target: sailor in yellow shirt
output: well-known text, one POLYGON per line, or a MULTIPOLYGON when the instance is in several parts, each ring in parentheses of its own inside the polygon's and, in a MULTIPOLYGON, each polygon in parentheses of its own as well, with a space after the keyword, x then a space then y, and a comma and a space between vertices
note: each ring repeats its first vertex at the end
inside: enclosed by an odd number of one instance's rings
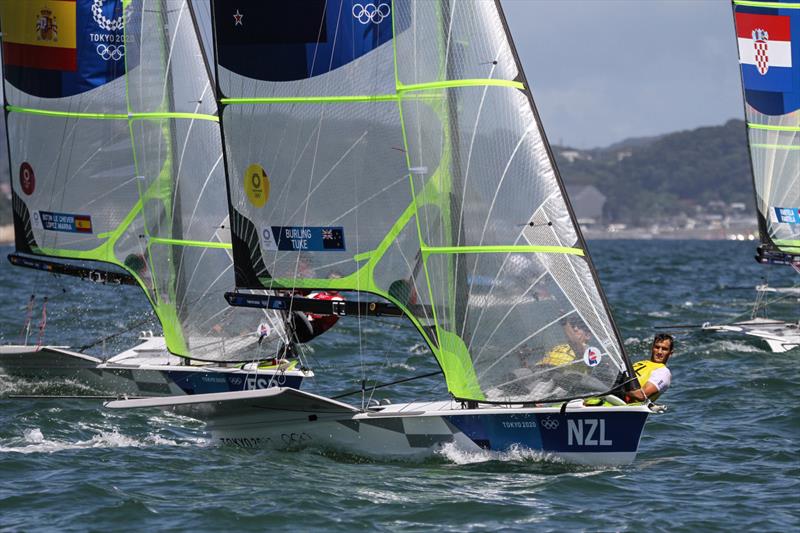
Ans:
POLYGON ((554 346, 545 356, 540 362, 541 365, 552 366, 559 366, 571 363, 578 357, 583 357, 583 354, 592 336, 581 319, 573 316, 567 319, 563 326, 564 332, 568 342, 554 346))
POLYGON ((633 365, 638 382, 638 388, 628 391, 625 399, 628 403, 649 400, 654 401, 671 385, 671 373, 666 365, 673 351, 674 343, 673 337, 667 334, 657 334, 654 339, 652 347, 650 360, 639 361, 633 365))

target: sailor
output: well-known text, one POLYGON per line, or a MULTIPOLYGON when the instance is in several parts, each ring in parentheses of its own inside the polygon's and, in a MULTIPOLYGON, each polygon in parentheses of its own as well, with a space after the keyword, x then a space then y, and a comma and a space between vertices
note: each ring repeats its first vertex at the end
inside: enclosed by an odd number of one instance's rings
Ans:
POLYGON ((558 344, 551 349, 540 362, 541 365, 550 366, 559 366, 571 363, 578 357, 582 357, 592 336, 583 321, 578 316, 570 316, 563 324, 563 330, 567 340, 567 343, 558 344))
MULTIPOLYGON (((329 314, 324 315, 304 312, 300 311, 293 311, 291 319, 292 324, 292 328, 295 334, 295 342, 302 343, 306 343, 325 332, 335 325, 340 316, 329 314)), ((305 291, 295 290, 295 295, 302 296, 306 298, 313 299, 331 301, 344 301, 338 291, 317 291, 305 294, 305 291)))
POLYGON ((639 388, 627 392, 625 399, 628 403, 648 400, 655 401, 671 384, 671 373, 666 365, 673 351, 674 343, 673 336, 666 334, 657 334, 654 339, 651 350, 651 359, 637 362, 633 366, 638 382, 639 388))

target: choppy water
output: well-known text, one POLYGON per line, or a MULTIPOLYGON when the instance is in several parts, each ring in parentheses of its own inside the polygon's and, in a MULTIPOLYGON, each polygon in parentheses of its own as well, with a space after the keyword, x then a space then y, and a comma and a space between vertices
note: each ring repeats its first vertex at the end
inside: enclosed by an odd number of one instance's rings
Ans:
MULTIPOLYGON (((529 454, 449 454, 425 463, 379 462, 332 454, 225 449, 210 446, 199 422, 167 414, 104 411, 96 401, 18 400, 7 396, 47 390, 52 384, 14 382, 0 376, 0 530, 259 530, 272 529, 485 531, 490 530, 797 530, 800 526, 800 397, 797 366, 800 351, 772 355, 758 341, 700 333, 688 328, 680 333, 672 365, 674 386, 663 398, 669 413, 649 418, 636 463, 626 467, 597 469, 549 463, 529 454)), ((594 241, 590 247, 628 350, 637 359, 645 355, 654 326, 730 319, 749 310, 755 294, 752 288, 767 272, 773 285, 796 283, 800 278, 787 268, 759 266, 752 259, 753 243, 653 241, 624 242, 594 241)), ((14 268, 0 261, 0 343, 17 342, 29 293, 50 297, 45 342, 77 346, 125 328, 147 316, 148 309, 136 289, 103 287, 14 268)), ((311 360, 319 377, 305 388, 322 393, 356 389, 363 370, 386 381, 435 370, 433 362, 411 332, 387 322, 373 323, 360 338, 354 324, 343 323, 321 338, 311 360)), ((400 386, 390 394, 397 402, 446 394, 437 377, 400 386)), ((90 353, 112 353, 132 345, 137 335, 130 333, 91 348, 90 353)), ((771 305, 772 317, 800 317, 797 300, 771 305)))

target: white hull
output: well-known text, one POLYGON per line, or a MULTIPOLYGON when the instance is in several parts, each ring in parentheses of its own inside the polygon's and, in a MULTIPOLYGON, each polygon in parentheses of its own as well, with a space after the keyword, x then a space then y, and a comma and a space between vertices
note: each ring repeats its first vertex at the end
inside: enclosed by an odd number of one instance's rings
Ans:
POLYGON ((199 364, 186 365, 181 358, 172 355, 167 351, 162 337, 144 336, 140 344, 105 361, 98 358, 70 350, 66 347, 44 346, 0 346, 0 372, 12 377, 34 381, 57 382, 67 380, 87 387, 97 392, 113 395, 146 396, 165 396, 258 389, 274 386, 299 387, 304 378, 314 376, 311 371, 276 369, 259 369, 254 365, 223 366, 219 364, 199 364))
POLYGON ((645 421, 650 411, 646 406, 586 407, 579 401, 571 402, 563 412, 559 406, 543 407, 485 407, 465 410, 459 402, 447 401, 386 405, 362 411, 349 405, 294 389, 275 388, 268 390, 137 400, 123 400, 106 403, 108 408, 163 408, 204 421, 213 440, 222 445, 245 447, 288 449, 311 447, 336 450, 376 458, 409 458, 420 459, 437 455, 447 447, 469 453, 490 451, 529 450, 572 463, 613 465, 630 463, 634 460, 645 421))
POLYGON ((772 352, 781 353, 800 347, 800 322, 787 322, 762 318, 757 318, 747 321, 739 322, 732 324, 724 324, 716 325, 705 323, 702 328, 706 331, 725 332, 737 333, 765 340, 772 352))

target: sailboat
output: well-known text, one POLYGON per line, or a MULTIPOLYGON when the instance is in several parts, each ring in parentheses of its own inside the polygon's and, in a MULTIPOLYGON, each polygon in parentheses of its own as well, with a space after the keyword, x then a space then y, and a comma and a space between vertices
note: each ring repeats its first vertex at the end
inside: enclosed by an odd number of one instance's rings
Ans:
MULTIPOLYGON (((791 266, 800 274, 800 44, 800 4, 786 1, 768 2, 733 0, 733 6, 744 94, 748 140, 757 208, 760 239, 756 260, 761 264, 791 266)), ((736 333, 763 339, 773 352, 783 352, 800 347, 800 317, 793 322, 755 316, 749 320, 727 324, 703 324, 705 330, 736 333)), ((791 295, 792 287, 786 287, 786 293, 791 295)))
POLYGON ((322 446, 377 457, 426 457, 451 446, 466 451, 527 449, 571 462, 613 464, 633 461, 651 405, 627 404, 612 393, 630 388, 634 375, 560 177, 498 1, 403 0, 369 3, 346 0, 294 3, 213 1, 216 79, 228 185, 236 290, 225 294, 231 306, 272 307, 271 298, 248 293, 254 290, 352 290, 361 325, 377 314, 403 317, 414 325, 441 369, 450 398, 394 404, 366 401, 375 384, 365 378, 361 406, 305 391, 278 387, 267 390, 108 402, 107 408, 163 408, 202 419, 216 443, 246 447, 322 446), (571 344, 564 325, 576 322, 588 332, 586 345, 571 344), (547 354, 561 346, 564 357, 554 362, 547 354))
POLYGON ((139 285, 148 298, 163 329, 163 338, 145 334, 140 344, 105 361, 58 346, 4 346, 0 352, 0 367, 8 374, 30 378, 73 377, 111 394, 159 395, 208 393, 281 385, 298 388, 304 378, 314 375, 282 351, 291 344, 284 327, 286 315, 283 311, 234 309, 227 306, 221 294, 234 280, 220 132, 213 85, 195 19, 186 2, 144 6, 120 0, 68 2, 2 2, 4 92, 16 249, 9 257, 12 264, 106 283, 139 285))

